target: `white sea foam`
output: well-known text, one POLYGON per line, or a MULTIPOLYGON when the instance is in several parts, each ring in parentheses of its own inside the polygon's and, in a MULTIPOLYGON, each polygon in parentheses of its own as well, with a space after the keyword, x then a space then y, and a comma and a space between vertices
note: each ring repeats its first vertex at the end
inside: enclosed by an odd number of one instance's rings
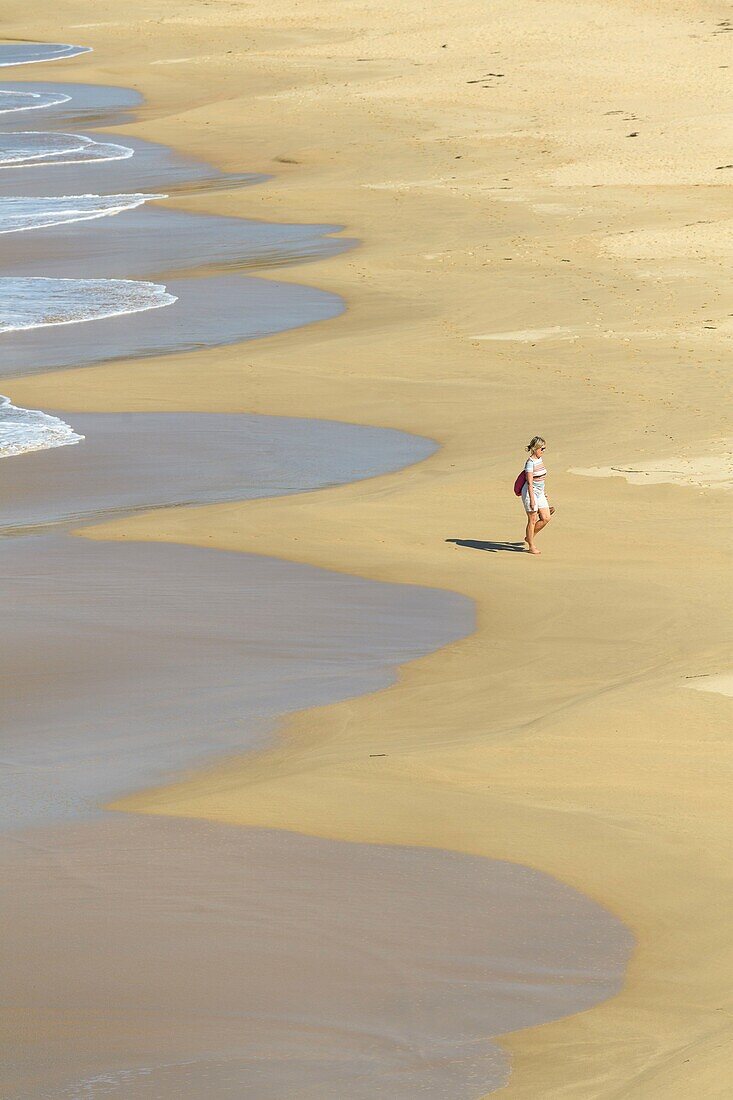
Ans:
POLYGON ((80 135, 50 132, 18 132, 0 134, 0 167, 29 167, 43 164, 47 165, 106 161, 130 158, 133 152, 131 148, 117 144, 97 142, 90 138, 80 135))
POLYGON ((50 43, 14 43, 0 45, 0 67, 32 63, 37 63, 68 58, 91 51, 91 47, 50 43))
POLYGON ((0 396, 0 458, 78 443, 85 437, 78 434, 62 420, 38 410, 30 410, 14 406, 7 397, 0 396))
POLYGON ((0 91, 0 114, 47 107, 62 104, 71 100, 71 96, 60 93, 39 93, 15 91, 0 91))
POLYGON ((109 216, 141 205, 151 199, 166 198, 164 194, 147 194, 133 193, 129 194, 28 197, 0 197, 0 234, 28 230, 109 216))
POLYGON ((59 325, 79 323, 167 306, 177 300, 175 296, 168 293, 163 285, 144 281, 109 279, 71 279, 2 277, 0 281, 0 333, 59 325))

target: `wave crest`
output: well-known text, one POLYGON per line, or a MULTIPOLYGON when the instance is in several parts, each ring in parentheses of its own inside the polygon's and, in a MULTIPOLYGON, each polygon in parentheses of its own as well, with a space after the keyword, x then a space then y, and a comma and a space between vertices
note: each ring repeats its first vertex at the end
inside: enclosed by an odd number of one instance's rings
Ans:
POLYGON ((130 147, 109 143, 102 143, 81 135, 51 132, 20 132, 0 134, 0 168, 9 167, 81 163, 92 161, 106 161, 130 158, 134 152, 130 147))
POLYGON ((31 197, 0 197, 0 234, 22 231, 110 216, 139 206, 149 200, 168 197, 163 194, 132 193, 128 194, 31 197))
POLYGON ((129 313, 133 313, 167 306, 177 300, 175 296, 168 293, 163 285, 145 281, 108 279, 68 279, 24 277, 2 277, 0 281, 0 333, 85 322, 129 313))
POLYGON ((9 398, 0 395, 0 458, 79 443, 84 437, 76 432, 62 420, 38 410, 31 410, 14 406, 9 398))

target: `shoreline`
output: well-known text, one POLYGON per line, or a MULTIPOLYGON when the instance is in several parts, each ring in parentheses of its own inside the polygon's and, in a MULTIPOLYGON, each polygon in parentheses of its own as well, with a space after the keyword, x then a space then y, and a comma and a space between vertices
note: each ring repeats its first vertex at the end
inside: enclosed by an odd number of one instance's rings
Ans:
POLYGON ((336 422, 213 413, 137 413, 72 415, 73 427, 47 413, 13 408, 16 413, 27 412, 64 435, 61 442, 2 456, 28 460, 0 466, 0 494, 3 500, 0 536, 31 528, 37 532, 72 528, 156 509, 207 503, 296 495, 378 477, 419 464, 437 449, 433 441, 411 435, 336 422), (58 447, 84 440, 84 447, 58 455, 58 447), (185 449, 187 464, 181 465, 181 448, 185 449))
MULTIPOLYGON (((36 1057, 39 1020, 58 1017, 54 978, 41 1002, 21 966, 17 997, 25 1006, 12 1041, 8 1087, 28 1089, 118 1087, 138 1077, 187 1095, 201 1076, 222 1075, 221 1086, 277 1090, 299 1048, 298 1030, 324 1047, 324 1057, 295 1071, 298 1088, 340 1097, 343 1074, 364 1078, 363 1060, 396 1095, 435 1094, 450 1080, 457 1089, 504 1085, 507 1059, 487 1035, 577 1012, 616 992, 632 943, 628 929, 587 898, 539 873, 506 863, 483 861, 477 877, 489 879, 494 919, 489 930, 468 905, 458 922, 476 931, 477 943, 446 953, 418 996, 428 1002, 454 983, 452 1012, 440 1023, 432 1006, 415 1034, 413 1011, 392 1021, 379 1010, 387 991, 370 1007, 362 918, 352 927, 347 905, 343 933, 359 940, 341 961, 354 971, 349 987, 353 1016, 343 1016, 325 985, 323 1018, 304 1011, 275 966, 255 993, 258 1040, 249 1054, 236 1044, 213 1061, 200 1044, 207 1026, 189 1021, 188 1061, 170 1063, 170 1044, 140 1062, 135 1018, 118 1011, 113 1049, 103 1029, 90 1028, 88 999, 99 995, 97 972, 74 956, 78 922, 86 922, 87 937, 123 954, 115 970, 135 973, 129 989, 112 975, 106 998, 113 1003, 162 998, 185 961, 168 947, 153 992, 135 969, 128 938, 137 910, 115 905, 119 931, 110 937, 109 915, 100 927, 98 907, 108 905, 99 869, 86 881, 94 900, 78 896, 73 919, 61 870, 78 864, 130 826, 98 809, 100 802, 236 752, 261 746, 271 726, 289 712, 374 692, 395 681, 401 666, 470 633, 474 603, 446 592, 381 584, 260 557, 189 547, 113 546, 57 535, 75 524, 204 501, 299 494, 403 469, 437 449, 425 438, 342 423, 243 415, 130 413, 81 416, 86 446, 63 457, 46 451, 0 471, 6 477, 4 535, 17 537, 3 548, 10 633, 1 666, 14 691, 6 693, 4 751, 10 764, 0 851, 10 866, 14 949, 46 975, 72 967, 63 984, 77 990, 64 1012, 65 1053, 44 1070, 36 1057), (15 900, 27 873, 47 879, 45 899, 52 926, 50 933, 15 900), (338 1068, 331 1072, 334 1012, 351 1034, 351 1070, 338 1041, 338 1068), (45 955, 45 942, 62 943, 69 929, 72 937, 55 965, 45 955), (282 1036, 265 1007, 271 997, 281 1004, 282 1036), (479 958, 466 996, 464 952, 479 958), (451 1032, 472 1035, 461 1058, 451 1032)), ((89 288, 85 276, 119 271, 125 257, 137 272, 147 263, 176 272, 177 255, 162 227, 197 224, 198 260, 223 259, 221 219, 163 212, 144 220, 148 238, 142 258, 135 218, 120 213, 112 226, 50 229, 13 257, 25 272, 62 272, 63 287, 89 288)), ((352 243, 323 236, 334 227, 230 222, 229 257, 245 244, 244 266, 274 266, 343 250, 352 243)), ((52 348, 61 368, 70 357, 57 328, 71 324, 71 352, 87 366, 110 354, 110 331, 118 335, 117 353, 135 348, 135 328, 127 313, 116 327, 61 322, 57 305, 51 318, 36 318, 54 331, 33 345, 52 348)), ((432 916, 453 892, 465 893, 469 860, 407 848, 398 857, 424 877, 432 916)), ((193 881, 159 873, 147 948, 154 951, 175 939, 175 910, 188 911, 193 881)), ((254 929, 236 954, 301 956, 290 911, 270 944, 261 943, 259 890, 252 915, 237 918, 254 929)), ((188 826, 187 859, 196 858, 196 886, 208 897, 219 893, 206 828, 188 826)), ((299 883, 291 871, 275 888, 276 910, 284 884, 310 921, 333 922, 328 903, 312 904, 313 883, 299 883)), ((381 985, 407 964, 398 944, 411 938, 401 916, 392 930, 397 946, 385 956, 383 927, 366 955, 383 960, 381 985)), ((304 323, 280 284, 258 283, 277 320, 263 324, 283 332, 304 323)), ((182 829, 150 820, 147 845, 172 851, 182 829)), ((233 830, 228 840, 234 854, 263 841, 263 830, 233 830)), ((369 848, 344 854, 345 862, 394 861, 394 850, 369 848)), ((144 879, 149 853, 124 855, 122 876, 144 879)), ((190 309, 171 332, 176 351, 192 343, 190 309)), ((11 368, 26 365, 29 343, 6 341, 11 368)), ((195 297, 209 302, 221 279, 193 279, 195 297)), ((325 862, 316 889, 327 894, 323 873, 339 847, 324 841, 315 846, 325 862)), ((368 904, 389 923, 391 896, 377 897, 374 883, 368 904)), ((210 914, 194 922, 203 947, 213 933, 210 914)), ((227 335, 208 317, 209 342, 226 343, 227 335)), ((315 938, 322 966, 339 965, 315 938)), ((92 284, 100 291, 121 285, 106 277, 92 284)), ((272 834, 265 844, 304 845, 272 834)), ((250 1023, 253 1013, 246 1000, 237 1009, 250 1023)))
MULTIPOLYGON (((684 1096, 725 1079, 726 1062, 717 1047, 726 889, 720 871, 726 842, 724 792, 715 766, 730 703, 703 692, 676 693, 677 677, 720 659, 727 615, 718 601, 726 571, 718 534, 725 529, 725 505, 675 487, 603 484, 604 531, 588 531, 585 521, 598 492, 562 470, 587 465, 599 432, 610 437, 612 463, 659 458, 719 413, 719 358, 700 366, 691 380, 683 369, 695 350, 673 328, 682 308, 697 313, 703 296, 691 279, 664 302, 649 283, 636 287, 633 261, 595 256, 591 229, 555 225, 556 213, 531 211, 553 195, 554 185, 541 177, 521 206, 492 208, 505 236, 546 229, 554 283, 525 259, 510 277, 501 265, 506 242, 479 235, 471 203, 484 195, 465 174, 452 191, 439 184, 449 156, 436 143, 423 155, 439 173, 427 193, 412 182, 369 194, 357 211, 354 185, 337 186, 327 155, 245 197, 217 196, 217 208, 289 205, 305 218, 325 208, 367 244, 358 259, 334 258, 308 278, 347 296, 351 312, 318 333, 297 333, 299 392, 293 397, 290 337, 267 338, 248 352, 246 387, 220 351, 155 363, 155 372, 104 367, 6 386, 14 403, 58 409, 115 409, 126 405, 233 409, 350 420, 358 418, 439 438, 445 449, 414 471, 293 501, 170 513, 100 529, 92 536, 173 540, 255 550, 348 572, 463 591, 479 602, 481 627, 473 637, 405 672, 398 686, 372 699, 351 701, 346 737, 342 704, 317 714, 328 753, 320 757, 311 714, 287 723, 291 749, 228 773, 248 794, 228 808, 233 819, 347 838, 448 846, 541 867, 599 900, 635 930, 640 946, 622 994, 582 1016, 502 1039, 516 1060, 509 1096, 613 1095, 684 1096), (445 537, 483 535, 488 523, 475 519, 481 499, 498 502, 487 535, 513 538, 521 522, 510 494, 506 457, 526 434, 528 408, 517 399, 518 370, 544 386, 537 407, 555 444, 550 474, 564 505, 547 537, 541 579, 527 586, 525 558, 444 549, 445 537), (671 336, 644 345, 645 375, 633 336, 558 345, 544 341, 532 350, 489 341, 474 348, 471 335, 577 324, 583 311, 573 298, 585 283, 594 283, 607 326, 635 308, 639 329, 651 315, 671 336), (540 599, 545 617, 538 626, 550 649, 536 695, 518 700, 513 684, 540 599), (359 766, 353 740, 376 730, 398 750, 376 779, 359 766), (501 295, 520 295, 540 285, 561 316, 544 307, 517 321, 501 295), (226 399, 189 378, 174 400, 171 383, 190 365, 215 372, 226 399), (450 255, 460 232, 480 239, 467 254, 443 264, 439 288, 425 255, 450 255), (474 283, 487 257, 497 300, 476 302, 474 283), (414 726, 420 714, 431 732, 429 745, 403 744, 405 721, 414 726), (558 272, 565 246, 585 267, 570 278, 558 272), (397 372, 380 344, 388 335, 401 354, 397 372), (459 359, 462 378, 445 378, 444 364, 459 359), (685 560, 685 590, 678 600, 678 558, 685 560), (659 554, 658 530, 665 522, 669 553, 659 554), (444 685, 462 685, 451 712, 444 685), (676 405, 665 387, 670 377, 681 389, 676 405), (384 243, 390 229, 401 246, 398 255, 384 243), (448 233, 435 211, 453 215, 448 233), (430 354, 417 320, 432 333, 430 354), (350 345, 352 371, 340 363, 350 345)), ((661 193, 639 214, 632 194, 600 195, 594 212, 610 232, 625 220, 694 218, 703 207, 692 187, 671 214, 661 193)), ((630 36, 654 28, 650 86, 663 88, 658 59, 680 58, 674 35, 688 24, 680 14, 663 19, 625 10, 630 36)), ((212 814, 205 776, 186 787, 129 800, 127 809, 212 814)), ((250 145, 256 146, 265 124, 286 150, 308 110, 308 96, 290 116, 272 104, 250 145)), ((352 94, 339 106, 323 82, 314 104, 328 110, 338 142, 359 106, 352 94)), ((403 136, 387 112, 369 119, 398 168, 403 136)), ((283 73, 299 70, 302 35, 274 49, 283 73)), ((449 104, 464 141, 480 156, 470 115, 449 104)), ((175 120, 166 127, 176 147, 204 142, 203 127, 185 137, 175 120)), ((358 85, 350 30, 342 25, 338 44, 358 85)), ((449 33, 471 51, 462 6, 449 33)), ((518 155, 511 141, 496 139, 497 168, 518 155)), ((606 5, 603 25, 614 41, 627 35, 606 5)), ((675 162, 669 176, 684 189, 697 148, 690 167, 675 162)), ((307 64, 322 75, 334 67, 316 51, 307 64)), ((351 149, 357 179, 371 168, 351 149)), ((649 175, 632 160, 623 167, 643 181, 649 175)), ((552 9, 551 32, 564 31, 563 16, 552 9)), ((713 263, 705 270, 707 291, 719 274, 713 263)), ((436 85, 427 110, 440 114, 436 85)), ((585 150, 564 135, 576 158, 585 150)), ((232 155, 221 138, 221 164, 232 155)), ((414 40, 427 49, 423 29, 414 40)))

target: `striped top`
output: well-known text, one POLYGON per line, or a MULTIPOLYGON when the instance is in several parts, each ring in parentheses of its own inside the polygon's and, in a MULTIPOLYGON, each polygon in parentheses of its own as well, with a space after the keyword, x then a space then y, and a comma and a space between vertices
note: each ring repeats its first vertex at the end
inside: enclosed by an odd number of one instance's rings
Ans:
POLYGON ((544 481, 547 473, 543 458, 535 459, 531 455, 527 460, 524 468, 526 473, 531 473, 535 482, 540 481, 544 481))

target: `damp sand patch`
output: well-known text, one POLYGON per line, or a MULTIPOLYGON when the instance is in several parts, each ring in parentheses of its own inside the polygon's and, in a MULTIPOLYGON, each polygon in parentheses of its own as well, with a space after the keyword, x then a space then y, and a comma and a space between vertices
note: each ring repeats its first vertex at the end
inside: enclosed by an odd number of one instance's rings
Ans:
POLYGON ((733 442, 726 441, 715 454, 692 458, 677 457, 661 460, 653 460, 630 464, 585 468, 571 468, 569 472, 576 475, 595 478, 622 477, 630 484, 651 486, 669 484, 698 489, 729 490, 733 487, 733 442))
POLYGON ((733 671, 728 673, 693 676, 688 677, 685 682, 685 686, 697 691, 714 693, 733 697, 733 671))
POLYGON ((531 343, 542 340, 576 340, 581 334, 581 330, 571 327, 556 326, 544 328, 507 331, 475 335, 468 338, 478 341, 494 341, 531 343))

